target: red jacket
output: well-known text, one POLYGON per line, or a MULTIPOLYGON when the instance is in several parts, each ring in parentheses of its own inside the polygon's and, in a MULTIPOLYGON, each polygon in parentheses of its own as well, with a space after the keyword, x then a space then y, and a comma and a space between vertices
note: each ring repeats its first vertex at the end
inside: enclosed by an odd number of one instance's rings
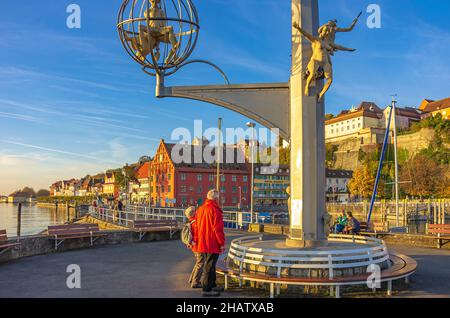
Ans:
POLYGON ((220 248, 225 246, 225 239, 223 217, 223 213, 216 202, 212 200, 208 200, 196 211, 196 234, 195 239, 196 243, 196 251, 200 253, 220 254, 220 248))

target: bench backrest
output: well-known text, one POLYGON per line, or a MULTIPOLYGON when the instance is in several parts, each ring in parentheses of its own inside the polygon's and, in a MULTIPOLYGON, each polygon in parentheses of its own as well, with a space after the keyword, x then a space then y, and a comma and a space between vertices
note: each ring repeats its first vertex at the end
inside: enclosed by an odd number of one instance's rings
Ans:
POLYGON ((385 223, 381 222, 373 222, 373 230, 376 232, 382 232, 387 231, 387 226, 386 228, 385 223))
POLYGON ((137 220, 133 222, 134 228, 148 228, 165 227, 169 226, 170 227, 176 227, 178 224, 176 220, 137 220))
POLYGON ((0 230, 0 243, 2 243, 6 242, 8 238, 7 239, 7 235, 6 230, 0 230))
POLYGON ((360 222, 360 230, 362 231, 366 231, 370 230, 370 228, 367 224, 367 222, 360 222))
POLYGON ((429 224, 428 227, 428 233, 431 234, 450 234, 450 224, 429 224))
POLYGON ((98 232, 99 228, 98 224, 68 224, 66 225, 62 225, 48 226, 48 234, 51 235, 65 235, 86 234, 92 232, 98 232))

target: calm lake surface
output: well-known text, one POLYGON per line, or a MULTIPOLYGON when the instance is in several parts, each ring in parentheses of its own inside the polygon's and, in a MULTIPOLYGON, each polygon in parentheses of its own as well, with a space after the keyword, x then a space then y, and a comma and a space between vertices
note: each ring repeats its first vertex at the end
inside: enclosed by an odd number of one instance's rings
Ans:
MULTIPOLYGON (((39 207, 35 204, 22 204, 22 216, 21 235, 34 235, 46 229, 48 225, 64 224, 67 220, 67 214, 65 208, 58 209, 58 211, 54 208, 39 207)), ((8 237, 12 237, 17 235, 17 223, 18 205, 16 204, 0 203, 0 229, 6 229, 8 237)))

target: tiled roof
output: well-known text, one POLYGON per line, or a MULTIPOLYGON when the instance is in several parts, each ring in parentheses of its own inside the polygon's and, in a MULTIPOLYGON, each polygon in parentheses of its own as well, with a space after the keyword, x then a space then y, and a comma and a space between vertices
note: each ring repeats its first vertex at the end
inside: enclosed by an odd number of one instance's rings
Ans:
MULTIPOLYGON (((209 146, 199 146, 165 143, 165 146, 176 168, 185 168, 208 169, 213 169, 217 166, 215 162, 216 154, 215 147, 209 146), (174 151, 182 157, 185 151, 190 152, 190 158, 187 163, 185 162, 178 162, 172 158, 172 152, 174 151), (203 155, 197 157, 201 157, 202 162, 196 162, 196 153, 207 154, 215 159, 208 162, 203 155)), ((221 167, 222 170, 247 170, 247 167, 245 159, 245 155, 240 149, 232 147, 222 148, 223 153, 221 157, 222 162, 221 167)))
POLYGON ((343 121, 363 116, 368 117, 379 119, 382 117, 383 112, 375 103, 371 102, 367 102, 363 101, 354 111, 347 110, 343 111, 337 116, 325 122, 326 125, 332 124, 343 121))
POLYGON ((450 98, 448 98, 438 101, 432 102, 426 105, 423 111, 426 112, 433 112, 448 108, 450 107, 450 98))
POLYGON ((329 178, 347 178, 349 179, 353 177, 353 171, 345 170, 338 170, 326 169, 326 177, 329 178))
POLYGON ((136 178, 139 180, 140 179, 144 179, 149 177, 149 162, 145 162, 139 167, 136 174, 136 178))

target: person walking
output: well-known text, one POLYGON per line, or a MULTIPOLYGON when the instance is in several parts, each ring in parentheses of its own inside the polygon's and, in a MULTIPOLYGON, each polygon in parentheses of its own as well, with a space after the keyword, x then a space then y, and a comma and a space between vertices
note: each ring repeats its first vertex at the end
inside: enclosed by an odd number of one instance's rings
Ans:
POLYGON ((204 264, 202 276, 202 282, 203 296, 208 296, 212 297, 219 296, 223 288, 216 286, 216 264, 220 254, 224 252, 225 248, 225 239, 223 217, 223 213, 218 204, 219 193, 215 190, 210 190, 207 195, 207 199, 203 205, 198 209, 196 214, 197 230, 196 238, 197 246, 197 252, 202 253, 204 258, 204 264))
POLYGON ((194 205, 185 210, 185 215, 188 219, 188 224, 190 231, 190 242, 186 242, 189 249, 191 249, 194 255, 195 263, 189 279, 189 283, 192 288, 202 288, 202 284, 201 281, 205 259, 204 254, 198 252, 198 246, 196 241, 197 237, 197 223, 195 218, 196 214, 194 205))

